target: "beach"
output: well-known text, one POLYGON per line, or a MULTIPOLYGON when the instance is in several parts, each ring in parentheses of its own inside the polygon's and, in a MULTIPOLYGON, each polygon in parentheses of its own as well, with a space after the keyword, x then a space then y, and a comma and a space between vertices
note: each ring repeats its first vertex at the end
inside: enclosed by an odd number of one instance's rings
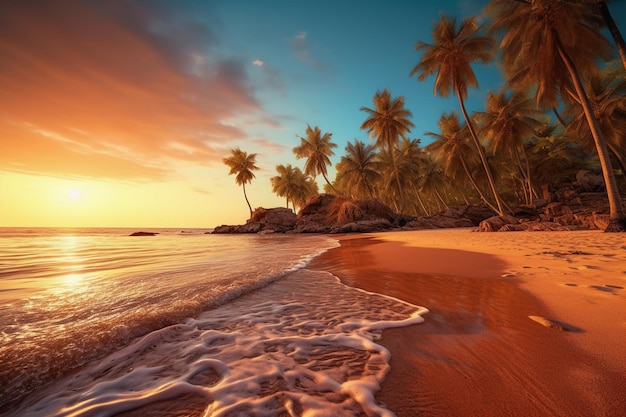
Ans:
POLYGON ((626 416, 626 234, 605 234, 599 231, 479 233, 466 229, 442 230, 340 236, 341 247, 329 251, 313 261, 308 268, 330 271, 348 285, 397 298, 429 309, 422 324, 386 330, 380 343, 391 351, 391 369, 375 398, 399 416, 626 416))

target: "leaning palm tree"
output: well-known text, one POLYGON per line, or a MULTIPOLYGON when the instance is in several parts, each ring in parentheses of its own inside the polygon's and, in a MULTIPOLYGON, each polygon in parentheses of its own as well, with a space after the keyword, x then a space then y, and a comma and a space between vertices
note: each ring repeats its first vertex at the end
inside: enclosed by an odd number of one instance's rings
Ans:
MULTIPOLYGON (((411 129, 415 125, 409 120, 413 113, 404 107, 404 96, 392 98, 389 90, 385 89, 375 93, 373 100, 374 108, 361 107, 360 110, 366 112, 369 116, 362 124, 360 129, 367 130, 371 137, 376 139, 376 146, 385 150, 391 158, 393 169, 397 174, 397 168, 393 150, 398 148, 398 142, 400 138, 407 139, 411 129)), ((402 188, 400 184, 396 184, 397 190, 401 193, 402 188)), ((400 195, 401 200, 404 198, 400 195)))
MULTIPOLYGON (((607 146, 620 165, 622 171, 626 176, 626 78, 624 70, 618 72, 598 71, 586 77, 586 81, 588 95, 602 132, 607 142, 607 146)), ((579 103, 573 100, 566 109, 567 116, 572 120, 567 127, 566 131, 570 136, 580 138, 585 145, 592 148, 594 144, 592 135, 584 113, 579 103)))
POLYGON ((324 133, 323 136, 320 129, 317 125, 312 129, 309 124, 307 127, 305 137, 300 136, 301 142, 299 146, 292 149, 297 159, 303 158, 307 158, 304 169, 305 174, 315 177, 320 173, 326 182, 332 190, 336 191, 330 182, 327 177, 327 166, 331 164, 330 157, 334 154, 333 150, 337 145, 331 142, 332 133, 324 133))
POLYGON ((557 106, 559 93, 563 96, 570 95, 580 102, 591 131, 602 169, 607 191, 610 213, 608 226, 605 231, 626 231, 626 211, 622 203, 606 142, 583 83, 583 76, 596 69, 598 58, 611 58, 611 46, 600 30, 604 23, 595 4, 573 0, 548 0, 518 1, 513 0, 492 0, 486 9, 494 18, 492 30, 504 33, 501 43, 505 73, 514 88, 523 89, 534 88, 536 101, 540 107, 549 108, 557 106))
POLYGON ((477 150, 497 206, 497 213, 504 214, 502 200, 496 188, 495 181, 484 150, 479 140, 475 129, 465 107, 464 101, 467 97, 467 87, 478 87, 478 82, 470 64, 476 61, 484 63, 490 63, 492 56, 492 50, 495 42, 493 38, 481 35, 483 26, 477 24, 476 17, 470 17, 463 19, 457 31, 456 19, 441 14, 439 22, 435 23, 433 33, 433 45, 420 41, 416 43, 415 50, 424 52, 420 62, 411 70, 410 77, 419 72, 418 80, 422 81, 433 74, 437 73, 434 89, 435 95, 439 94, 444 97, 448 96, 451 91, 457 95, 463 116, 467 125, 471 137, 477 150))
POLYGON ((348 142, 345 149, 345 154, 336 166, 337 172, 337 183, 341 184, 347 195, 355 197, 362 197, 366 195, 370 198, 374 198, 374 193, 373 184, 381 179, 381 163, 378 159, 373 146, 355 139, 354 143, 348 142))
POLYGON ((533 117, 540 115, 532 101, 523 91, 514 91, 510 93, 504 90, 497 93, 490 92, 487 98, 486 111, 474 113, 474 117, 479 121, 480 131, 489 142, 489 146, 494 154, 501 152, 508 155, 518 168, 524 184, 524 191, 526 203, 530 203, 533 193, 536 197, 530 173, 530 167, 527 156, 525 154, 524 141, 532 137, 542 123, 533 117))
POLYGON ((256 153, 249 154, 237 148, 231 150, 232 155, 228 158, 224 158, 223 161, 230 169, 229 175, 237 174, 235 179, 237 184, 243 187, 244 196, 250 211, 250 215, 252 215, 252 208, 247 196, 245 187, 246 183, 251 183, 252 179, 255 178, 253 171, 260 169, 255 165, 256 153))
POLYGON ((453 178, 457 176, 460 171, 464 173, 485 204, 495 211, 498 209, 490 203, 476 180, 471 168, 473 161, 469 158, 476 157, 476 153, 471 151, 471 145, 469 141, 469 130, 466 125, 461 125, 457 113, 453 112, 449 114, 443 114, 438 122, 441 133, 427 132, 425 134, 435 138, 435 142, 431 143, 428 147, 428 151, 432 153, 437 162, 441 164, 447 176, 453 178))

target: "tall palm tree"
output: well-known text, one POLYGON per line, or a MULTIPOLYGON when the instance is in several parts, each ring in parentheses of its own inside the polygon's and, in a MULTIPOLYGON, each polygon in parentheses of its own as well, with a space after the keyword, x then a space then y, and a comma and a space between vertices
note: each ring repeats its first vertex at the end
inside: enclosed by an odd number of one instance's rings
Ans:
POLYGON ((471 145, 468 140, 469 130, 466 125, 461 125, 457 113, 453 112, 449 114, 443 114, 438 122, 441 133, 426 132, 425 134, 435 138, 435 142, 431 143, 428 147, 429 152, 431 152, 439 163, 443 166, 445 172, 449 177, 453 178, 457 176, 460 169, 464 173, 483 201, 487 205, 495 211, 498 211, 489 201, 484 194, 473 174, 471 168, 472 162, 469 158, 477 154, 471 151, 471 145))
POLYGON ((256 165, 256 153, 249 154, 237 148, 231 150, 231 156, 222 160, 230 169, 229 175, 237 174, 235 179, 237 184, 243 187, 244 196, 249 208, 251 217, 252 215, 252 208, 247 196, 245 187, 246 183, 250 183, 255 177, 253 171, 260 169, 256 165))
MULTIPOLYGON (((587 76, 586 82, 588 95, 602 132, 607 142, 607 146, 618 162, 625 176, 626 174, 626 76, 623 70, 618 72, 598 71, 587 76)), ((578 102, 572 102, 566 109, 566 113, 571 120, 566 130, 571 136, 580 138, 584 144, 592 148, 594 144, 592 135, 584 113, 578 102)))
POLYGON ((290 164, 286 166, 282 165, 276 166, 276 170, 279 175, 270 178, 271 185, 274 193, 281 197, 285 197, 288 209, 290 201, 295 211, 302 206, 311 198, 317 194, 317 185, 313 179, 305 174, 298 167, 294 167, 290 164))
MULTIPOLYGON (((384 89, 375 93, 373 100, 374 108, 362 107, 360 109, 368 114, 368 118, 363 122, 360 128, 362 130, 367 130, 371 138, 377 139, 375 145, 381 149, 386 150, 391 159, 393 170, 397 172, 397 164, 395 159, 393 150, 398 148, 398 142, 400 138, 407 139, 411 129, 415 125, 409 120, 412 116, 412 112, 404 107, 404 96, 392 98, 391 93, 388 89, 384 89)), ((399 183, 395 185, 401 194, 402 188, 399 183)), ((399 196, 403 201, 403 195, 399 196)))
POLYGON ((626 211, 623 206, 609 154, 607 144, 581 78, 597 67, 597 58, 610 58, 611 48, 609 43, 602 35, 600 31, 603 21, 595 4, 573 0, 554 1, 550 0, 517 1, 513 0, 492 0, 486 10, 494 17, 493 30, 505 32, 500 44, 503 51, 504 70, 514 88, 527 89, 534 86, 537 105, 544 107, 555 107, 558 102, 558 95, 564 96, 571 95, 580 102, 591 131, 602 169, 607 191, 610 213, 610 220, 606 231, 626 231, 626 211))
POLYGON ((518 167, 523 180, 526 184, 525 189, 526 203, 530 203, 534 191, 530 173, 530 167, 527 156, 525 154, 524 141, 534 136, 535 130, 541 126, 541 122, 533 117, 540 115, 532 101, 523 91, 514 91, 510 93, 504 90, 497 93, 490 92, 487 98, 486 111, 474 113, 474 117, 479 121, 481 134, 488 140, 492 152, 497 153, 501 151, 509 155, 518 167))
POLYGON ((313 177, 321 174, 326 182, 332 190, 336 191, 330 182, 327 177, 327 166, 331 164, 330 157, 334 154, 333 150, 337 145, 331 142, 332 133, 324 133, 323 136, 320 129, 317 125, 312 129, 307 123, 305 137, 300 136, 301 142, 299 146, 292 148, 297 159, 303 158, 307 158, 304 169, 304 173, 313 177))
POLYGON ((337 182, 342 185, 347 195, 359 197, 367 195, 371 198, 374 198, 373 184, 381 179, 381 163, 377 158, 374 146, 355 139, 354 143, 348 142, 345 149, 345 154, 336 166, 337 172, 337 182))
POLYGON ((477 24, 476 17, 470 17, 463 19, 457 31, 456 19, 441 14, 439 21, 435 23, 433 31, 433 45, 418 40, 415 46, 415 51, 425 51, 419 63, 411 70, 410 77, 419 72, 418 80, 422 81, 433 74, 437 74, 433 93, 446 97, 452 91, 457 95, 464 118, 486 174, 493 195, 497 206, 497 212, 502 215, 504 211, 501 199, 496 187, 495 181, 484 150, 479 140, 475 129, 465 107, 464 101, 467 96, 467 87, 478 87, 478 82, 470 64, 476 61, 484 63, 490 63, 492 56, 492 50, 495 43, 493 38, 481 35, 484 26, 477 24))

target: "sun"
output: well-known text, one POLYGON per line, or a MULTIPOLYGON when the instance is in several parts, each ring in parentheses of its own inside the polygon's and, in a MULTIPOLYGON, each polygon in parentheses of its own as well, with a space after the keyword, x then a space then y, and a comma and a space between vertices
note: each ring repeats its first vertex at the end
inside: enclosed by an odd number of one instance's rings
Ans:
POLYGON ((67 195, 69 199, 74 200, 78 200, 81 196, 81 194, 80 190, 76 189, 72 189, 68 191, 67 195))

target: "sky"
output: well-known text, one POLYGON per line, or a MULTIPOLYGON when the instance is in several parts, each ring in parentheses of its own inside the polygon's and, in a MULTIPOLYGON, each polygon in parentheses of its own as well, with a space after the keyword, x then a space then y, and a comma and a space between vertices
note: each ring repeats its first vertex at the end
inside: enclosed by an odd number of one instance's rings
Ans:
MULTIPOLYGON (((393 97, 404 96, 406 107, 413 113, 411 137, 429 142, 428 131, 438 132, 437 122, 442 113, 458 110, 456 97, 441 98, 433 94, 434 76, 422 82, 408 76, 422 55, 414 50, 416 41, 432 42, 432 28, 441 11, 459 19, 480 14, 487 1, 471 0, 412 1, 330 0, 276 0, 132 1, 128 0, 40 1, 0 1, 0 227, 214 227, 221 224, 243 224, 250 215, 243 193, 223 161, 234 147, 258 155, 256 177, 246 188, 252 208, 285 206, 285 200, 273 194, 270 183, 277 164, 305 165, 292 154, 308 124, 330 133, 336 146, 333 164, 339 161, 348 140, 374 141, 360 127, 367 115, 358 109, 371 106, 376 90, 389 89, 393 97)), ((498 68, 476 64, 474 68, 481 88, 469 90, 468 111, 481 111, 488 92, 503 86, 498 68)), ((618 2, 614 15, 620 28, 626 25, 626 8, 618 2)))

